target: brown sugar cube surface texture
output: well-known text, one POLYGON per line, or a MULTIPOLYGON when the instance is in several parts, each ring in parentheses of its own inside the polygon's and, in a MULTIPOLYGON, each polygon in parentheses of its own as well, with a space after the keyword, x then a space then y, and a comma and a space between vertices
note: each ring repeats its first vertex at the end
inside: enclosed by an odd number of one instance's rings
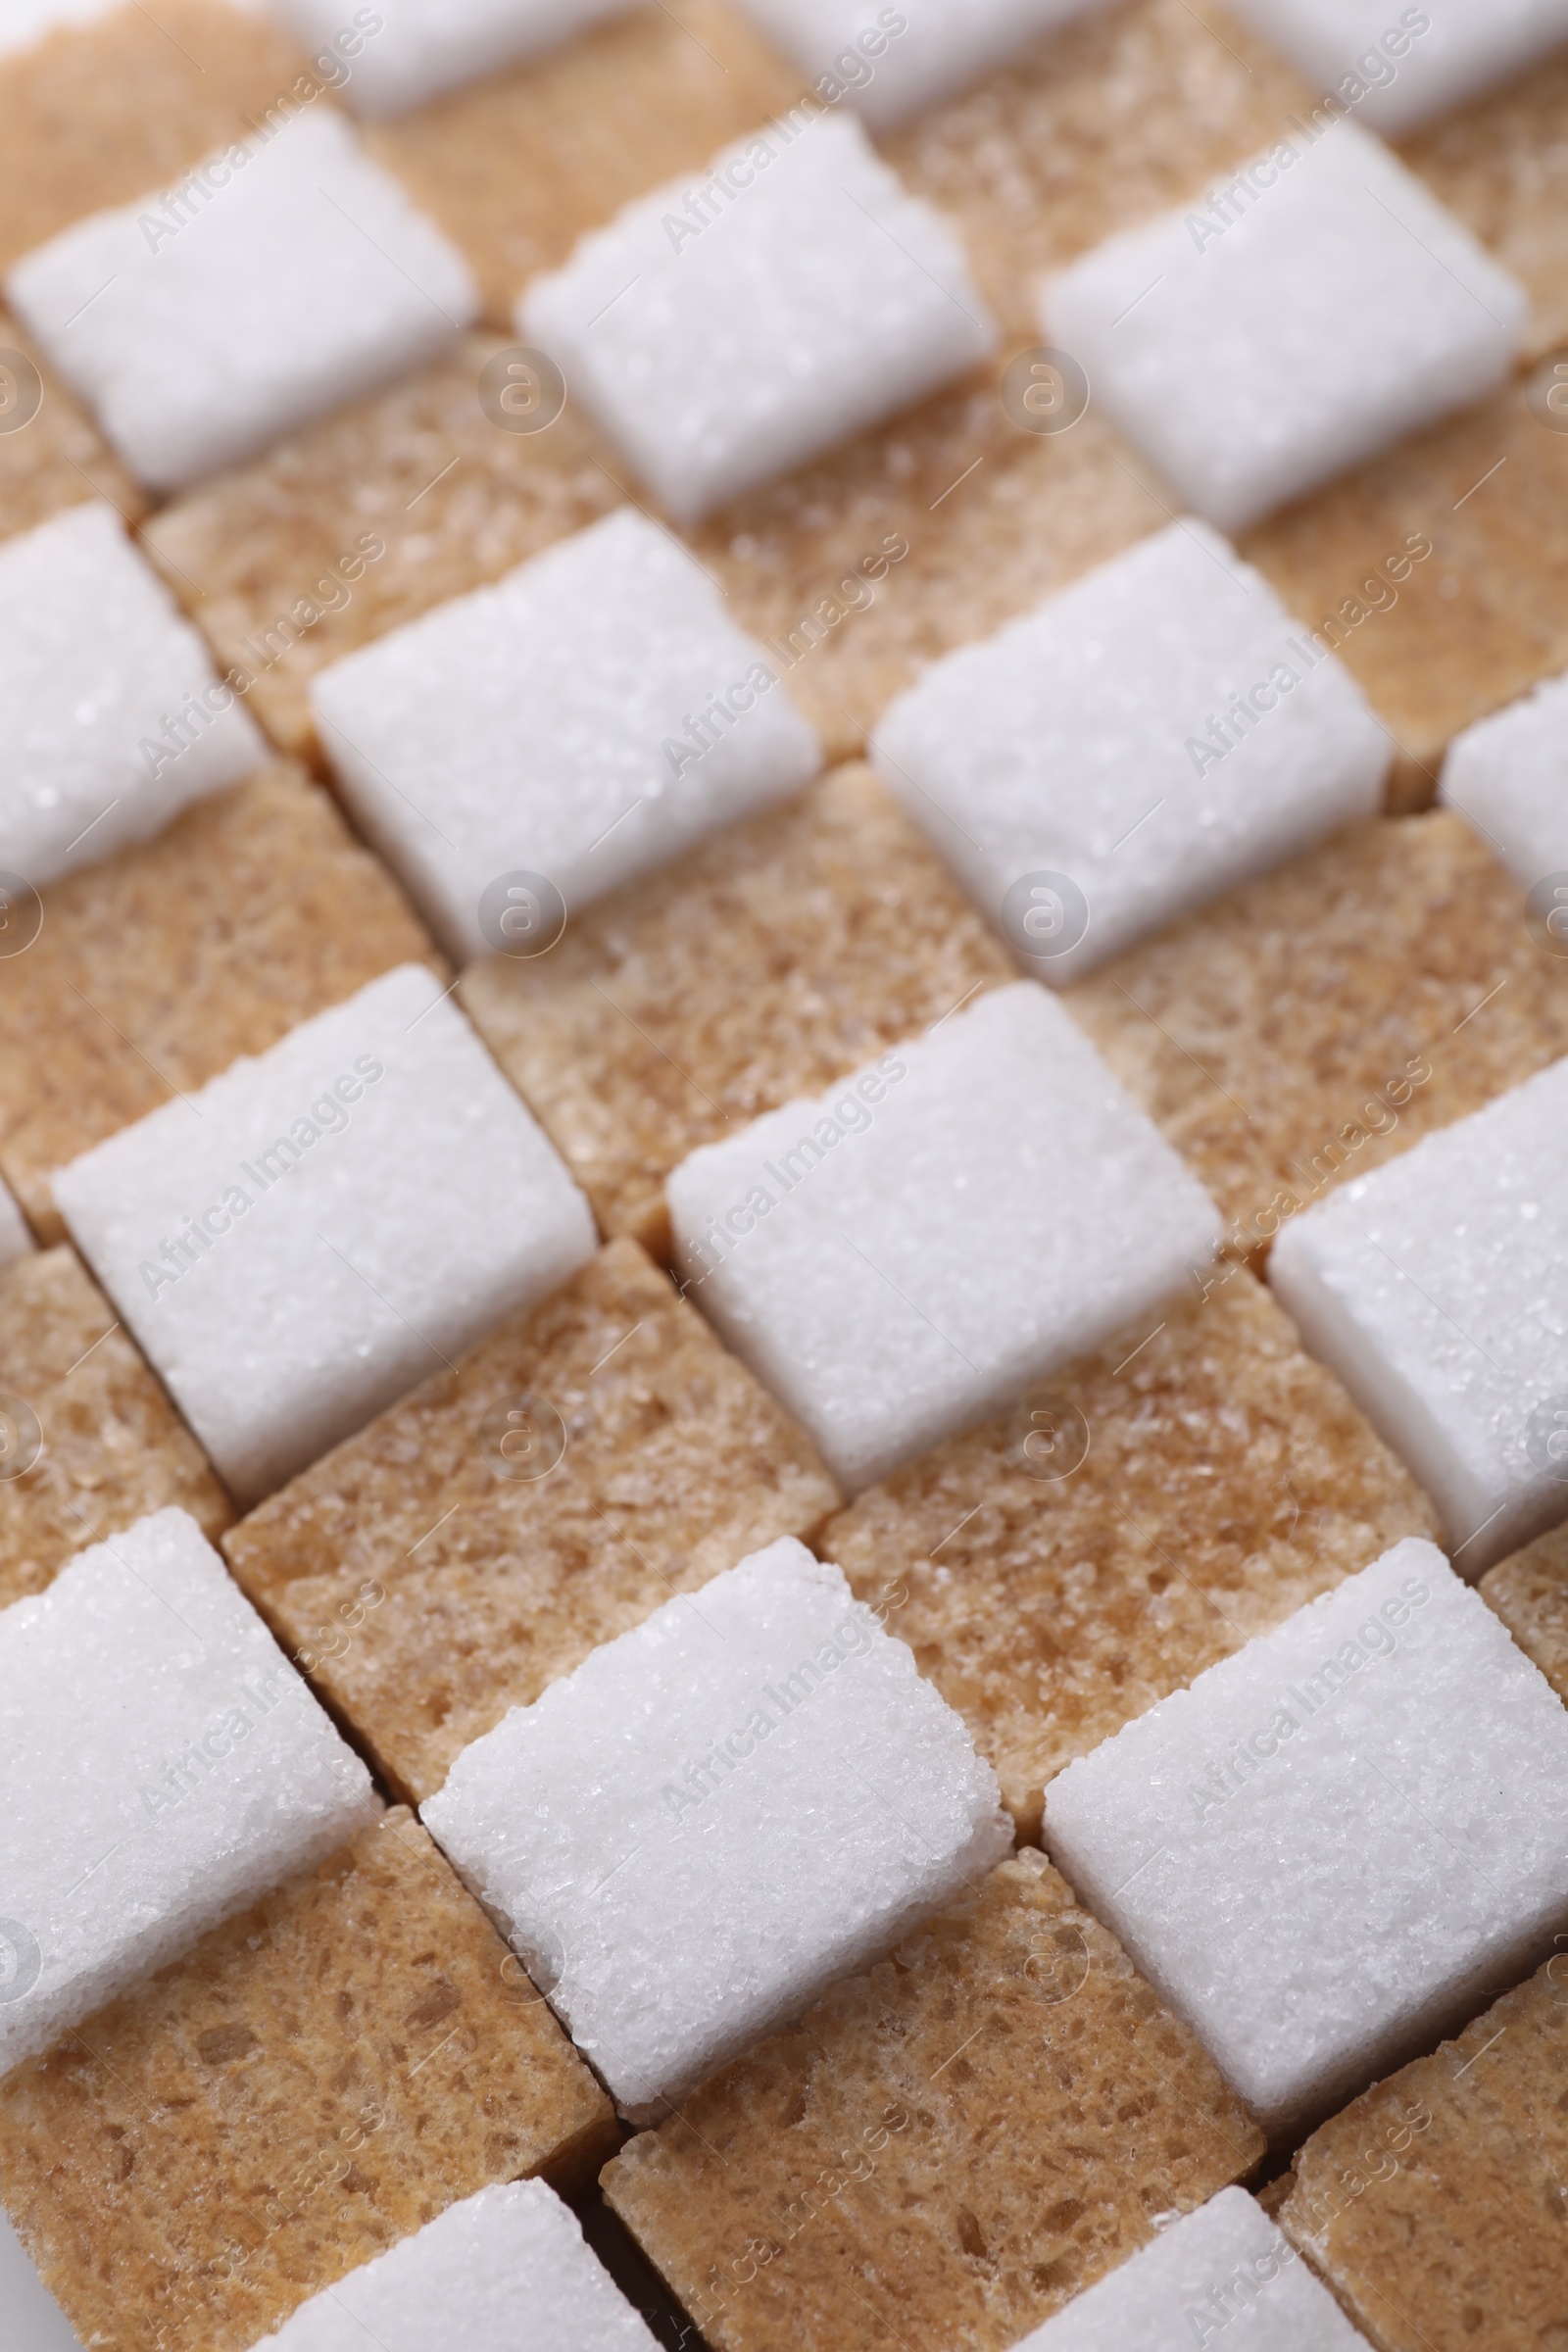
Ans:
POLYGON ((1153 2216, 1193 2208, 1258 2161, 1263 2137, 1203 2054, 1038 1853, 1024 1852, 868 1974, 840 1984, 801 2022, 710 2081, 666 2124, 632 2140, 603 2176, 608 2196, 718 2352, 879 2352, 889 2344, 948 2346, 950 2352, 1000 2352, 1152 2236, 1153 2216))
POLYGON ((233 1519, 232 1507, 196 1444, 105 1299, 69 1248, 20 1258, 0 1271, 0 1382, 9 1402, 0 1406, 19 1451, 0 1466, 0 1608, 41 1591, 75 1553, 169 1505, 180 1505, 213 1540, 233 1519))
POLYGON ((691 1591, 781 1535, 808 1533, 837 1503, 838 1493, 808 1442, 631 1241, 617 1241, 540 1308, 507 1327, 294 1482, 234 1529, 224 1544, 236 1579, 399 1790, 420 1799, 439 1789, 459 1750, 678 1592, 691 1591))
POLYGON ((476 1904, 411 1818, 395 1812, 319 1867, 206 1937, 190 1954, 0 2082, 0 2202, 83 2342, 126 2352, 243 2352, 301 2302, 484 2185, 533 2174, 575 2187, 615 2144, 610 2103, 476 1904))
POLYGON ((1302 1353, 1293 1326, 1252 1276, 1240 1267, 1214 1275, 1208 1298, 1187 1298, 1040 1388, 1004 1418, 951 1442, 855 1502, 817 1540, 960 1714, 996 1771, 1021 1837, 1039 1838, 1044 1785, 1068 1762, 1407 1535, 1437 1535, 1434 1510, 1333 1379, 1302 1353))

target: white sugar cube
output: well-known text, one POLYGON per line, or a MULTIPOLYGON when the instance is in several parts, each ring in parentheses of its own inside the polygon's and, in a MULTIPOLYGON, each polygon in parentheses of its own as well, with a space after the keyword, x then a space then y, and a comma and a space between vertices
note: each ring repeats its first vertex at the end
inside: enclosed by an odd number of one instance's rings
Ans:
POLYGON ((1012 1837, 991 1768, 976 1756, 964 1726, 834 1568, 786 1538, 657 1612, 466 1749, 421 1816, 477 1896, 498 1916, 625 2114, 648 2121, 749 2044, 804 2010, 829 1983, 869 1963, 1008 1852, 1012 1837))
POLYGON ((1263 578, 1203 523, 1180 522, 1141 543, 981 643, 951 653, 888 710, 876 732, 872 754, 886 780, 985 910, 1006 932, 1037 977, 1059 986, 1249 875, 1281 861, 1333 828, 1377 812, 1393 745, 1344 665, 1282 607, 1263 578), (1026 876, 1066 875, 1085 901, 1074 921, 1037 939, 1029 934, 1026 876))
POLYGON ((21 51, 34 45, 57 28, 77 26, 109 13, 119 0, 0 0, 0 55, 21 51))
POLYGON ((592 1213, 550 1143, 427 969, 405 965, 300 1027, 260 1058, 242 1058, 193 1098, 177 1098, 74 1161, 54 1178, 55 1196, 75 1240, 231 1490, 245 1503, 271 1491, 500 1322, 557 1287, 594 1251, 592 1213))
POLYGON ((80 2341, 41 2280, 4 2210, 0 2208, 0 2310, 5 2313, 7 2352, 83 2352, 80 2341))
POLYGON ((24 878, 34 889, 158 832, 188 802, 237 781, 266 760, 265 743, 228 684, 219 682, 202 638, 179 613, 165 586, 129 542, 114 511, 95 501, 0 544, 0 868, 24 878))
POLYGON ((888 130, 923 108, 951 98, 983 75, 1004 65, 1049 31, 1103 4, 1103 0, 901 0, 897 7, 880 0, 742 0, 745 11, 781 52, 806 74, 815 95, 828 104, 847 103, 877 130, 888 130))
POLYGON ((399 871, 452 955, 463 960, 504 944, 480 922, 480 900, 497 878, 515 870, 547 876, 572 909, 672 858, 715 826, 732 821, 809 782, 820 766, 820 746, 760 649, 729 620, 719 594, 678 541, 627 508, 526 563, 497 584, 453 601, 326 668, 312 686, 321 738, 360 823, 399 871))
POLYGON ((1154 1309, 1210 1256, 1221 1228, 1215 1205, 1116 1081, 1059 1003, 1031 981, 991 993, 813 1101, 796 1102, 688 1157, 666 1186, 681 1266, 699 1302, 732 1348, 805 1425, 843 1484, 858 1490, 1013 1398, 1034 1380, 1154 1309))
POLYGON ((1387 136, 1398 136, 1451 108, 1467 105, 1568 38, 1568 0, 1444 0, 1432 7, 1392 7, 1387 0, 1229 0, 1234 14, 1277 47, 1340 109, 1353 109, 1359 122, 1387 136))
POLYGON ((190 1948, 209 1929, 291 1876, 307 1871, 379 1815, 369 1778, 185 1512, 168 1508, 82 1553, 43 1592, 0 1612, 0 2074, 42 2047, 118 1993, 190 1948))
POLYGON ((1226 2352, 1366 2352, 1366 2342, 1296 2250, 1248 2192, 1233 2186, 1165 2228, 1149 2245, 1078 2296, 1016 2347, 1016 2352, 1194 2352, 1194 2348, 1223 2342, 1226 2352))
POLYGON ((1527 296, 1402 165, 1366 133, 1344 122, 1314 136, 1299 128, 1186 209, 1106 241, 1049 282, 1042 307, 1046 332, 1087 370, 1094 400, 1153 460, 1186 502, 1221 528, 1233 531, 1451 411, 1480 399, 1507 376, 1526 321, 1527 296))
POLYGON ((447 2209, 416 2231, 306 2302, 264 2344, 272 2352, 428 2352, 440 2344, 474 2352, 656 2352, 655 2338, 586 2244, 574 2215, 545 2182, 535 2180, 488 2187, 447 2209))
POLYGON ((1568 1205, 1561 1175, 1568 1150, 1568 1059, 1564 1059, 1371 1174, 1344 1186, 1282 1231, 1270 1260, 1269 1280, 1313 1352, 1331 1367, 1440 1506, 1456 1566, 1471 1577, 1568 1514, 1568 1205))
POLYGON ((594 24, 628 7, 632 0, 378 0, 374 10, 348 11, 344 0, 271 0, 273 12, 307 47, 317 71, 358 116, 373 118, 400 113, 567 40, 594 24), (365 21, 373 14, 377 22, 372 30, 365 21))
POLYGON ((30 1230, 14 1197, 0 1178, 0 1268, 32 1251, 34 1244, 30 1230))
POLYGON ((1243 2098, 1276 2137, 1364 2087, 1480 2009, 1495 1987, 1522 1980, 1568 1923, 1568 1712, 1493 1613, 1431 1544, 1412 1538, 1159 1704, 1058 1776, 1046 1790, 1044 1843, 1089 1908, 1116 1933, 1139 1968, 1193 2027, 1243 2098))
POLYGON ((876 157, 858 123, 846 116, 810 116, 804 105, 718 154, 707 171, 628 204, 609 226, 582 238, 564 268, 534 279, 517 305, 518 331, 553 355, 571 387, 676 518, 688 522, 767 477, 791 469, 918 399, 986 357, 997 339, 954 229, 876 157))
MULTIPOLYGON (((1534 692, 1463 731, 1450 745, 1442 771, 1440 798, 1465 815, 1505 861, 1527 892, 1549 877, 1568 873, 1568 678, 1567 674, 1539 686, 1534 692)), ((1568 948, 1568 915, 1566 911, 1550 934, 1568 948)), ((1568 909, 1568 891, 1543 910, 1547 923, 1560 906, 1568 909)))
POLYGON ((478 296, 465 260, 385 171, 363 154, 343 118, 321 106, 291 117, 279 107, 253 140, 215 152, 172 187, 77 222, 14 266, 5 281, 8 301, 65 377, 89 404, 116 449, 145 484, 165 493, 253 455, 278 436, 412 368, 449 344, 477 312, 478 296))

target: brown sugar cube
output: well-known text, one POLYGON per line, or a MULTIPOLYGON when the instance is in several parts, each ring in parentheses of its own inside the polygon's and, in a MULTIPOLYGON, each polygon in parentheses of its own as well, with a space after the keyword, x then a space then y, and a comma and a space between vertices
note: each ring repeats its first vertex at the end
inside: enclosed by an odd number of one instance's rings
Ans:
POLYGON ((157 0, 156 12, 132 1, 83 24, 57 28, 34 46, 0 59, 0 270, 80 219, 170 186, 210 151, 246 137, 290 91, 302 97, 305 84, 319 89, 296 47, 261 15, 222 5, 220 0, 157 0))
POLYGON ((1437 1536, 1435 1512, 1337 1384, 1301 1350, 1293 1326, 1253 1276, 1238 1266, 1218 1274, 1205 1300, 1189 1296, 1098 1353, 1077 1362, 1004 1417, 949 1443, 860 1497, 823 1530, 817 1545, 908 1646, 995 1768, 1021 1838, 1039 1838, 1044 1785, 1070 1761, 1408 1535, 1437 1536))
POLYGON ((670 1249, 663 1179, 695 1148, 791 1100, 817 1092, 991 987, 1017 977, 1005 952, 870 770, 856 766, 834 773, 786 806, 713 837, 673 869, 629 886, 577 918, 547 956, 529 962, 488 957, 466 970, 461 992, 466 1010, 561 1149, 607 1233, 632 1232, 659 1256, 670 1249))
POLYGON ((1568 2104, 1562 2092, 1568 2049, 1568 1965, 1559 1953, 1523 1986, 1506 1994, 1456 2038, 1375 2086, 1312 2135, 1296 2157, 1292 2186, 1278 2219, 1378 2352, 1549 2352, 1568 2339, 1568 2266, 1564 2182, 1568 2178, 1568 2104))
POLYGON ((795 2030, 772 2038, 704 2085, 666 2125, 634 2137, 602 2175, 606 2193, 717 2352, 885 2352, 890 2344, 1001 2352, 1152 2236, 1154 2217, 1192 2209, 1248 2172, 1263 2154, 1263 2136, 1185 2026, 1168 2014, 1108 1934, 1073 1903, 1069 1887, 1037 1852, 1023 1852, 868 1974, 838 1984, 795 2030))
POLYGON ((243 2352, 304 2301, 483 2186, 534 2174, 572 2187, 615 2145, 611 2104, 499 1936, 421 1830, 396 1812, 319 1866, 207 1936, 194 1950, 0 2082, 0 2196, 28 2253, 84 2342, 126 2352, 243 2352))
POLYGON ((565 262, 581 233, 603 224, 625 203, 682 172, 698 173, 717 150, 792 105, 799 94, 799 77, 766 48, 739 11, 718 0, 683 0, 679 12, 650 5, 595 28, 566 46, 394 121, 366 126, 366 143, 465 253, 482 291, 490 323, 511 333, 514 302, 529 276, 565 262))
POLYGON ((68 507, 102 496, 132 523, 145 512, 145 499, 72 394, 46 367, 11 315, 0 309, 0 540, 37 526, 68 507))
POLYGON ((1539 949, 1529 935, 1519 887, 1461 817, 1446 810, 1354 827, 1277 872, 1243 887, 1064 992, 1064 1001, 1142 1106, 1182 1152, 1234 1223, 1233 1248, 1260 1251, 1287 1215, 1487 1102, 1568 1052, 1568 964, 1539 949))
POLYGON ((1560 1697, 1568 1704, 1568 1525, 1550 1531, 1498 1564, 1481 1580, 1480 1592, 1504 1623, 1514 1640, 1544 1675, 1560 1697))
POLYGON ((392 1788, 418 1800, 438 1790, 460 1749, 678 1592, 689 1592, 780 1536, 808 1534, 840 1499, 809 1444, 630 1240, 617 1241, 531 1314, 517 1318, 262 1505, 224 1540, 235 1578, 372 1755, 392 1788))
POLYGON ((65 1236, 50 1185, 50 1172, 175 1095, 198 1088, 242 1055, 260 1054, 292 1029, 404 960, 438 961, 426 935, 380 864, 352 839, 327 795, 280 763, 235 789, 191 805, 163 835, 43 891, 43 928, 28 950, 0 962, 0 1169, 43 1241, 65 1236))
POLYGON ((9 1396, 28 1407, 43 1446, 33 1467, 0 1479, 0 1608, 44 1590, 64 1563, 87 1546, 169 1505, 185 1508, 213 1541, 233 1521, 232 1506, 190 1434, 73 1250, 63 1248, 22 1258, 0 1270, 0 1377, 9 1396))
POLYGON ((307 689, 317 670, 434 606, 491 581, 621 503, 620 466, 570 403, 545 431, 504 430, 480 403, 480 374, 507 345, 494 336, 467 335, 439 363, 279 442, 263 457, 191 491, 161 510, 144 533, 145 550, 214 650, 218 668, 252 680, 250 702, 275 742, 292 755, 311 756, 316 744, 307 689))

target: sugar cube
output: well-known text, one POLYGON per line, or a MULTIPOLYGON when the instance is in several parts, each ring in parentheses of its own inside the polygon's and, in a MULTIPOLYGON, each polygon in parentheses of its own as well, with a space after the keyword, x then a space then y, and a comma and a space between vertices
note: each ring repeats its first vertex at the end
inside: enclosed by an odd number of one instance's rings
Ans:
POLYGON ((1012 1399, 1035 1378, 1085 1351, 1178 1289, 1195 1262, 1208 1259, 1220 1230, 1214 1204, 1125 1094, 1055 999, 1027 980, 986 995, 811 1102, 796 1102, 691 1154, 667 1181, 679 1263, 719 1333, 807 1428, 843 1486, 855 1492, 1012 1399))
POLYGON ((715 156, 706 177, 672 182, 625 207, 609 226, 583 237, 564 268, 535 279, 517 304, 518 331, 553 355, 574 391, 676 518, 687 523, 759 482, 796 467, 983 361, 997 339, 955 231, 923 201, 908 194, 851 117, 814 115, 804 105, 715 156))
POLYGON ((950 97, 1011 59, 1044 34, 1102 4, 1103 0, 908 0, 901 7, 880 6, 877 0, 741 0, 748 16, 808 78, 817 96, 827 104, 847 103, 877 130, 889 129, 922 109, 950 97))
POLYGON ((1016 2352, 1189 2352, 1223 2335, 1227 2352, 1366 2352, 1365 2341, 1252 2197, 1240 2187, 1228 2187, 1196 2211, 1168 2224, 1153 2240, 1023 2340, 1016 2352))
POLYGON ((16 264, 5 280, 8 300, 55 365, 92 407, 111 442, 149 488, 167 492, 252 455, 284 432, 381 384, 442 350, 475 315, 478 298, 466 264, 442 233, 416 211, 395 180, 362 153, 341 117, 318 107, 212 154, 172 188, 81 220, 16 264))
POLYGON ((265 742, 228 685, 218 680, 207 649, 106 505, 91 501, 0 545, 0 865, 34 889, 159 832, 183 805, 239 780, 267 759, 265 742))
POLYGON ((358 29, 365 20, 348 21, 343 0, 270 0, 276 14, 319 61, 336 69, 331 77, 347 105, 362 118, 393 115, 423 104, 470 80, 489 74, 562 42, 631 4, 629 0, 378 0, 376 29, 358 29))
POLYGON ((4 2210, 0 2208, 0 2307, 6 2315, 8 2352, 82 2352, 80 2341, 55 2300, 46 2290, 4 2210))
POLYGON ((1269 1264, 1271 1283, 1313 1352, 1329 1365, 1440 1505, 1456 1566, 1471 1578, 1568 1514, 1568 1213, 1559 1177, 1568 1131, 1567 1057, 1313 1207, 1282 1232, 1269 1264))
POLYGON ((554 1150, 427 969, 406 964, 297 1029, 262 1056, 241 1059, 192 1097, 176 1098, 60 1170, 54 1190, 71 1231, 236 1497, 256 1501, 502 1320, 541 1297, 588 1259, 596 1244, 591 1213, 554 1150))
POLYGON ((367 1770, 342 1740, 187 1514, 168 1508, 81 1554, 44 1593, 0 1610, 0 1878, 8 1915, 0 1924, 0 2075, 116 1994, 172 1959, 212 1927, 295 1872, 309 1869, 380 1811, 367 1770))
POLYGON ((0 0, 0 55, 25 49, 59 26, 78 25, 108 13, 118 0, 0 0))
POLYGON ((1398 136, 1451 108, 1465 106, 1568 39, 1568 7, 1563 0, 1446 0, 1439 10, 1407 7, 1396 13, 1385 0, 1231 0, 1235 15, 1277 47, 1326 94, 1314 117, 1355 109, 1357 120, 1386 136, 1398 136))
POLYGON ((1303 127, 1242 167, 1197 206, 1110 238, 1051 280, 1042 301, 1047 339, 1071 351, 1110 419, 1149 455, 1188 503, 1221 528, 1234 531, 1453 410, 1477 401, 1506 377, 1525 329, 1527 296, 1400 163, 1351 122, 1303 127))
POLYGON ((1474 2009, 1490 1987, 1523 1974, 1568 1924, 1568 1712, 1484 1602, 1422 1539, 1405 1539, 1373 1564, 1156 1706, 1056 1778, 1045 1793, 1046 1848, 1174 2008, 1187 2019, 1266 2129, 1280 2135, 1388 2070, 1474 2009))
POLYGON ((466 1749, 421 1816, 462 1876, 503 1925, 625 2114, 650 2121, 746 2046, 806 2009, 833 1980, 872 1961, 1006 1854, 1012 1839, 992 1771, 975 1754, 963 1725, 835 1569, 785 1537, 612 1642, 466 1749))
POLYGON ((407 2238, 310 2299, 264 2342, 275 2352, 363 2352, 372 2344, 384 2352, 428 2352, 431 2345, 461 2343, 469 2352, 516 2352, 524 2330, 528 2352, 656 2352, 655 2338, 588 2247, 575 2216, 547 2183, 536 2180, 488 2186, 447 2209, 407 2238))
MULTIPOLYGON (((1462 731, 1449 746, 1441 776, 1440 799, 1462 813, 1500 855, 1527 893, 1568 872, 1568 678, 1566 674, 1540 685, 1534 692, 1462 731)), ((1568 951, 1568 888, 1558 895, 1548 888, 1538 918, 1564 953, 1568 951)))
POLYGON ((30 1252, 34 1247, 33 1238, 14 1196, 0 1178, 0 1268, 30 1252))
POLYGON ((950 654, 891 707, 873 737, 873 757, 888 783, 1039 978, 1059 985, 1338 826, 1377 813, 1394 746, 1347 669, 1285 610, 1262 577, 1202 522, 1181 521, 1142 542, 982 642, 950 654), (1073 920, 1062 909, 1061 877, 1078 892, 1073 920))
POLYGON ((546 876, 572 910, 673 858, 710 831, 809 783, 822 764, 815 732, 799 714, 760 647, 735 627, 708 577, 672 536, 627 507, 519 566, 499 583, 457 599, 326 668, 311 687, 321 740, 361 824, 398 869, 453 956, 464 961, 508 944, 480 912, 488 887, 511 871, 546 876))

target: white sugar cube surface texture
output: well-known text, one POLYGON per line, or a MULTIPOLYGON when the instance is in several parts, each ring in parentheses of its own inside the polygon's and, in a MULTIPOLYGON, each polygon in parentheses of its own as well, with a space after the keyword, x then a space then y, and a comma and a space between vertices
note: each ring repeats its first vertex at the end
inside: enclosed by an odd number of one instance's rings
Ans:
POLYGON ((321 739, 360 822, 399 871, 453 956, 463 960, 507 944, 480 915, 487 891, 510 871, 542 875, 573 909, 676 856, 714 826, 735 820, 810 781, 820 766, 820 745, 760 647, 738 630, 707 576, 668 533, 627 508, 516 568, 500 583, 456 600, 328 667, 312 686, 321 739))
POLYGON ((857 121, 797 109, 720 153, 708 169, 628 205, 608 227, 584 236, 564 269, 533 280, 517 306, 519 331, 554 357, 570 389, 622 449, 671 514, 687 522, 769 476, 791 469, 956 376, 990 353, 997 332, 974 286, 956 231, 877 158, 857 121))
POLYGON ((1030 1383, 1161 1303, 1209 1259, 1221 1227, 1214 1204, 1113 1077, 1056 1000, 1029 980, 990 994, 813 1101, 795 1102, 685 1160, 666 1185, 680 1266, 694 1298, 736 1351, 810 1432, 839 1479, 855 1491, 1020 1395, 1030 1383))
POLYGON ((1334 1371, 1438 1503, 1456 1566, 1470 1578, 1568 1514, 1568 1203, 1561 1175, 1568 1155, 1568 1062, 1564 1059, 1315 1206, 1282 1232, 1270 1260, 1269 1281, 1312 1350, 1334 1371))
POLYGON ((1181 522, 1152 536, 983 642, 951 653, 892 706, 876 730, 872 755, 889 785, 1037 978, 1059 986, 1249 875, 1276 863, 1335 827, 1377 812, 1393 745, 1347 670, 1279 602, 1261 576, 1202 522, 1181 522), (1056 918, 1031 931, 1030 876, 1056 918))
POLYGON ((37 888, 160 831, 186 803, 239 780, 267 758, 263 740, 230 687, 218 679, 203 642, 129 540, 112 509, 91 501, 0 544, 0 868, 37 888))
POLYGON ((1367 2352, 1365 2341, 1295 2249, 1245 2189, 1228 2188, 1203 2206, 1167 2226, 1149 2245, 1079 2296, 1017 2346, 1017 2352, 1185 2352, 1222 2342, 1228 2352, 1367 2352))
POLYGON ((46 2045, 117 1993, 188 1949, 211 1927, 292 1875, 308 1870, 379 1814, 366 1768, 348 1747, 186 1513, 170 1508, 77 1556, 44 1592, 0 1612, 0 2073, 46 2045))
POLYGON ((702 2078, 805 2008, 829 1983, 877 1957, 1011 1850, 992 1769, 976 1756, 964 1726, 834 1568, 787 1538, 660 1610, 469 1746, 421 1816, 475 1893, 499 1916, 575 2039, 633 2120, 655 2120, 702 2078))
POLYGON ((83 2352, 80 2341, 39 2277, 3 2209, 0 2209, 0 2311, 5 2317, 7 2352, 83 2352))
POLYGON ((209 157, 176 184, 78 222, 14 266, 5 282, 9 302, 64 376, 89 404, 120 456, 150 489, 167 492, 254 454, 280 435, 417 366, 446 347, 477 313, 478 296, 462 256, 385 172, 363 154, 343 118, 319 106, 209 157))
MULTIPOLYGON (((1552 877, 1568 874, 1568 675, 1547 681, 1527 696, 1463 731, 1450 745, 1442 771, 1440 798, 1465 815, 1507 864, 1527 894, 1552 877)), ((1568 952, 1568 891, 1560 899, 1550 889, 1544 893, 1539 919, 1547 926, 1560 907, 1565 911, 1547 934, 1561 952, 1568 952)))
POLYGON ((1301 126, 1183 210, 1108 240, 1047 283, 1042 314, 1048 340, 1068 350, 1088 372, 1093 397, 1194 509, 1224 530, 1235 530, 1449 412, 1478 400, 1507 376, 1527 317, 1525 293, 1380 143, 1348 122, 1317 132, 1301 126))
POLYGON ((488 2187, 454 2206, 302 2306, 265 2343, 266 2352, 431 2352, 442 2346, 457 2352, 656 2352, 655 2339, 589 2248, 571 2212, 543 2181, 530 2180, 488 2187))
POLYGON ((1568 39, 1568 0, 1440 0, 1433 6, 1390 6, 1390 0, 1231 0, 1233 13, 1292 61, 1327 98, 1354 111, 1358 122, 1386 136, 1396 137, 1449 110, 1469 104, 1568 39))
POLYGON ((1276 2136, 1299 2127, 1434 2042, 1529 1971, 1568 1923, 1568 1712, 1493 1613, 1430 1544, 1410 1539, 1069 1766, 1047 1789, 1043 1841, 1087 1905, 1117 1934, 1140 1969, 1198 2034, 1241 2095, 1276 2136))
POLYGON ((584 1262, 596 1245, 591 1213, 549 1142, 428 970, 406 965, 296 1030, 262 1057, 242 1059, 191 1099, 176 1099, 57 1173, 54 1192, 73 1235, 236 1497, 247 1503, 270 1492, 505 1318, 539 1299, 584 1262))
POLYGON ((957 94, 963 87, 1011 60, 1048 32, 1104 4, 1106 0, 900 0, 896 7, 879 0, 741 0, 746 13, 779 51, 805 74, 813 92, 827 104, 847 103, 876 130, 888 130, 922 109, 957 94))
POLYGON ((350 11, 343 0, 271 0, 271 11, 299 38, 318 70, 353 113, 369 118, 393 115, 426 103, 452 89, 567 40, 595 23, 623 11, 633 0, 378 0, 374 10, 350 11))

